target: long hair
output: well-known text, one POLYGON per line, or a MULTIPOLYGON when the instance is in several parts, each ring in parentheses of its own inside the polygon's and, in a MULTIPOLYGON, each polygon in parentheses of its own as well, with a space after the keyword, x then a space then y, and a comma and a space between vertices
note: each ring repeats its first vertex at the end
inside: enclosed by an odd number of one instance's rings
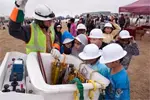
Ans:
POLYGON ((48 27, 44 25, 44 22, 40 20, 34 19, 34 22, 40 26, 41 28, 45 28, 47 31, 48 27))

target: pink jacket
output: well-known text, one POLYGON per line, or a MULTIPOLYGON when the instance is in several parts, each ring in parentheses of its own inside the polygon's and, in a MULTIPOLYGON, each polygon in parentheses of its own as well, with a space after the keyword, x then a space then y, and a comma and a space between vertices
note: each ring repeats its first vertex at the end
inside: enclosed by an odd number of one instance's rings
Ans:
POLYGON ((76 35, 76 24, 74 23, 71 24, 70 32, 75 38, 76 35))

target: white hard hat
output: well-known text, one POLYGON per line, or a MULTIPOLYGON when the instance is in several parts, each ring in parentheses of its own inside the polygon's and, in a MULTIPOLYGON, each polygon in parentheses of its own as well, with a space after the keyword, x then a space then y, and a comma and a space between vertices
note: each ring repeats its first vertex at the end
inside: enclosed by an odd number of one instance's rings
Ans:
POLYGON ((44 21, 48 20, 52 20, 55 16, 54 14, 48 6, 44 5, 38 5, 35 10, 33 17, 38 20, 44 21))
POLYGON ((103 33, 101 29, 96 29, 96 28, 92 30, 91 31, 89 37, 90 38, 104 38, 104 37, 103 33))
POLYGON ((63 44, 69 43, 73 41, 75 39, 66 38, 63 42, 63 44))
POLYGON ((123 51, 123 49, 120 45, 115 43, 112 43, 106 46, 102 49, 102 55, 100 59, 100 63, 109 63, 119 60, 124 57, 127 53, 124 49, 123 51))
POLYGON ((126 30, 122 30, 119 34, 119 37, 122 39, 126 39, 131 38, 133 37, 129 35, 131 34, 126 30))
POLYGON ((61 27, 59 28, 63 27, 60 25, 55 26, 58 28, 61 27))
POLYGON ((77 31, 79 29, 83 29, 87 30, 85 25, 83 24, 79 24, 77 27, 77 31))
POLYGON ((104 28, 107 27, 113 28, 112 24, 110 23, 106 23, 104 26, 104 28))
POLYGON ((87 45, 88 43, 88 39, 86 35, 84 34, 80 34, 74 38, 84 45, 87 45))
POLYGON ((94 44, 89 44, 85 46, 83 50, 83 52, 79 53, 79 57, 83 60, 88 60, 95 59, 101 56, 101 52, 103 51, 99 50, 98 46, 94 44))

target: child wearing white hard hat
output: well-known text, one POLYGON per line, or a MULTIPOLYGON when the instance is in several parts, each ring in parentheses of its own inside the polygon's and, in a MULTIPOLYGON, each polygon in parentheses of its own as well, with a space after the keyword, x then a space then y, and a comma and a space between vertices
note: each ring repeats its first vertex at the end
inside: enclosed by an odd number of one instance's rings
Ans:
POLYGON ((77 35, 82 34, 86 34, 86 30, 87 30, 85 25, 83 24, 78 24, 77 29, 77 35))
POLYGON ((65 31, 62 36, 62 45, 60 51, 62 55, 63 53, 66 54, 71 54, 72 49, 73 45, 74 38, 70 32, 66 31, 65 31))
POLYGON ((120 26, 113 22, 111 23, 106 23, 104 26, 103 31, 105 39, 104 37, 103 42, 107 43, 111 43, 115 38, 115 35, 116 37, 121 29, 120 26))
POLYGON ((95 44, 97 45, 99 49, 101 49, 105 46, 107 45, 107 44, 103 42, 104 37, 105 38, 103 34, 101 29, 100 29, 94 28, 96 29, 91 30, 89 37, 90 41, 90 43, 95 44))
POLYGON ((78 54, 83 51, 83 49, 88 43, 88 39, 86 35, 85 34, 81 34, 76 37, 75 38, 74 43, 74 47, 72 49, 72 55, 76 56, 77 58, 78 56, 78 54))
POLYGON ((129 66, 130 62, 132 58, 132 56, 138 56, 139 54, 139 50, 136 42, 132 36, 130 36, 130 33, 126 30, 122 30, 119 34, 118 40, 115 42, 119 44, 123 47, 123 49, 127 51, 127 54, 123 59, 121 63, 125 68, 127 70, 129 66))
POLYGON ((107 87, 106 92, 105 100, 130 100, 130 87, 129 83, 130 84, 127 72, 126 71, 122 65, 121 62, 122 59, 127 53, 120 45, 115 43, 112 43, 106 46, 102 49, 102 55, 100 59, 101 64, 102 63, 104 63, 110 68, 110 72, 108 78, 110 81, 110 85, 107 87))
POLYGON ((99 48, 94 44, 89 44, 87 45, 86 45, 81 53, 79 53, 79 58, 83 60, 85 63, 90 64, 90 67, 93 69, 97 71, 102 75, 107 78, 109 69, 107 67, 105 64, 100 64, 99 59, 101 55, 101 50, 99 50, 99 48))

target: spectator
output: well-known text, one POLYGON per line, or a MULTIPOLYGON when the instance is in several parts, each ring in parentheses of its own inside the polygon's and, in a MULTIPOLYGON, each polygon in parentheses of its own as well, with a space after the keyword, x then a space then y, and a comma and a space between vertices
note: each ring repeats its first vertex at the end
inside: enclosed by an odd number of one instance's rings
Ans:
POLYGON ((103 63, 107 65, 111 70, 109 72, 108 79, 110 80, 110 84, 109 85, 106 89, 106 91, 105 100, 130 100, 130 83, 128 75, 126 71, 122 65, 121 64, 121 60, 127 53, 121 46, 115 43, 112 43, 103 48, 102 53, 102 55, 100 59, 100 63, 103 63))
POLYGON ((71 35, 72 34, 67 31, 65 31, 62 36, 62 42, 63 46, 62 44, 60 51, 62 55, 63 53, 66 54, 71 54, 72 50, 74 37, 71 35))
POLYGON ((132 38, 134 37, 130 36, 130 33, 128 31, 124 30, 122 30, 119 34, 118 42, 117 40, 116 43, 120 44, 125 51, 127 51, 127 55, 122 59, 121 63, 126 70, 127 70, 129 65, 132 58, 132 56, 136 56, 139 55, 139 51, 136 41, 132 38))
POLYGON ((114 42, 112 41, 115 40, 115 38, 118 34, 121 29, 119 26, 120 25, 115 24, 117 23, 112 22, 110 23, 106 23, 103 30, 104 35, 105 39, 104 37, 103 42, 108 43, 114 42))
POLYGON ((86 35, 82 34, 81 34, 76 37, 75 38, 74 43, 74 47, 72 49, 72 55, 76 56, 77 58, 78 56, 78 55, 81 51, 82 53, 83 48, 88 44, 88 39, 86 35))
POLYGON ((61 44, 62 38, 62 31, 61 33, 62 25, 59 23, 55 23, 54 27, 55 33, 59 40, 60 46, 62 46, 62 42, 61 44))
POLYGON ((100 21, 103 22, 104 22, 104 16, 102 14, 101 17, 100 21))
POLYGON ((91 45, 92 44, 96 44, 97 45, 99 49, 101 49, 107 45, 108 44, 103 42, 104 36, 104 35, 101 29, 95 29, 97 28, 93 29, 90 33, 89 37, 91 45))
POLYGON ((91 27, 92 19, 90 15, 91 14, 87 14, 86 24, 87 30, 88 35, 89 34, 91 30, 91 27))
POLYGON ((147 15, 146 22, 146 23, 150 23, 150 17, 148 16, 147 15))
POLYGON ((69 19, 67 23, 68 30, 70 33, 71 22, 69 19))
POLYGON ((95 21, 95 26, 96 28, 100 28, 100 18, 98 16, 97 19, 95 21))
POLYGON ((106 68, 108 67, 104 64, 101 64, 99 61, 99 59, 101 55, 101 50, 99 50, 98 46, 94 44, 89 44, 85 46, 83 50, 79 55, 80 59, 81 59, 87 64, 89 64, 92 69, 96 71, 100 74, 107 78, 109 74, 109 68, 106 68))
POLYGON ((85 25, 83 24, 79 24, 77 27, 77 35, 81 34, 85 34, 86 36, 86 30, 87 30, 85 25))
POLYGON ((119 19, 119 24, 122 30, 124 27, 125 23, 125 19, 123 14, 121 14, 121 17, 119 19))
POLYGON ((76 24, 74 23, 75 21, 75 19, 73 18, 70 19, 71 23, 70 32, 74 37, 77 35, 76 32, 76 24))
POLYGON ((125 15, 125 23, 124 28, 126 28, 130 26, 130 19, 128 15, 125 15))

